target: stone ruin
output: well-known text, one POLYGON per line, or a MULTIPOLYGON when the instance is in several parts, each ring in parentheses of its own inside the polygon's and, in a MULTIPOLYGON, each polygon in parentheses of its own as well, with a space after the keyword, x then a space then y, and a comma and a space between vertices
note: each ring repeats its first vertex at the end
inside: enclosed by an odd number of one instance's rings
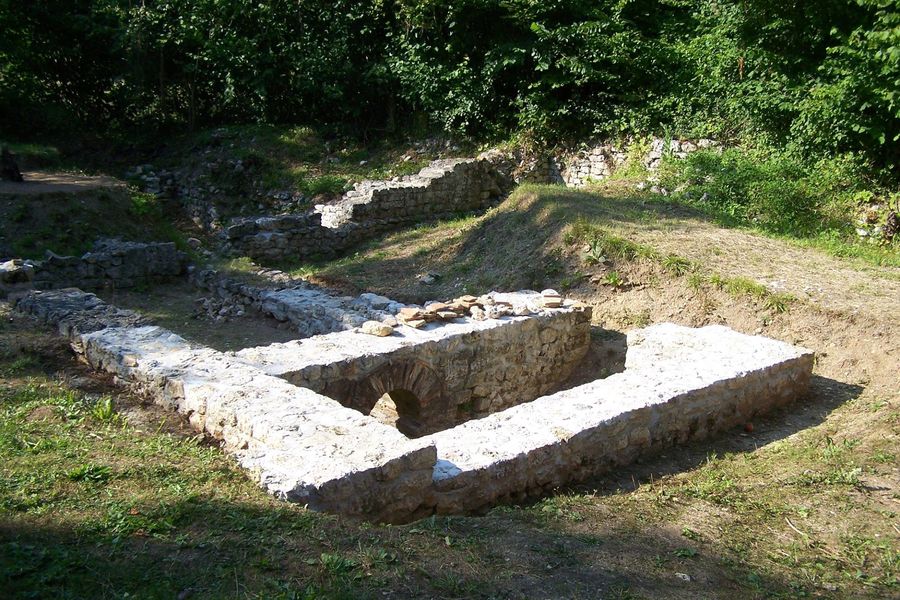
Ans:
POLYGON ((267 491, 279 498, 323 510, 379 521, 404 522, 432 514, 464 513, 550 491, 559 486, 599 475, 655 450, 722 431, 805 395, 812 374, 813 352, 770 339, 743 335, 718 325, 694 329, 663 323, 629 333, 624 372, 567 389, 558 389, 584 355, 590 342, 590 309, 575 302, 544 298, 535 291, 493 295, 493 301, 511 307, 496 317, 465 317, 406 325, 401 319, 388 337, 374 337, 353 328, 290 342, 226 353, 199 346, 78 289, 30 293, 19 300, 16 309, 57 327, 84 359, 161 404, 185 415, 193 427, 220 441, 267 491), (390 401, 394 412, 378 410, 390 401))
MULTIPOLYGON (((409 307, 373 293, 348 298, 277 272, 278 287, 254 285, 206 268, 189 267, 173 244, 101 243, 82 257, 49 256, 45 261, 9 261, 0 265, 0 293, 19 297, 15 309, 57 327, 83 359, 160 404, 183 414, 195 429, 218 440, 263 487, 277 497, 323 510, 379 521, 404 522, 432 514, 466 513, 548 492, 560 486, 598 475, 666 446, 713 435, 805 395, 811 376, 814 353, 770 339, 743 335, 718 325, 693 329, 664 323, 628 333, 623 372, 565 389, 565 383, 590 348, 591 310, 552 291, 464 296, 451 301, 409 307), (121 310, 84 291, 66 286, 127 287, 185 273, 220 302, 255 310, 297 330, 303 339, 225 353, 194 344, 130 311, 121 310)), ((236 224, 225 232, 232 250, 254 257, 276 259, 338 252, 369 236, 407 224, 489 206, 512 180, 495 157, 435 162, 415 176, 392 182, 364 182, 335 205, 318 206, 313 213, 251 219, 236 224)), ((559 170, 552 159, 546 163, 550 175, 577 187, 595 175, 603 177, 622 156, 595 149, 559 170)), ((609 357, 608 371, 615 371, 619 360, 609 357)))
POLYGON ((506 190, 505 180, 488 161, 479 159, 448 159, 435 161, 416 174, 387 181, 362 181, 334 204, 317 205, 314 210, 304 213, 242 219, 228 227, 224 232, 226 247, 234 253, 258 260, 277 261, 292 258, 304 258, 317 255, 332 256, 377 235, 413 223, 444 218, 471 211, 485 209, 498 202, 506 190))
POLYGON ((12 259, 0 264, 0 297, 33 289, 52 289, 76 286, 92 289, 108 287, 126 288, 155 283, 185 274, 188 259, 186 254, 178 250, 173 242, 151 243, 132 242, 113 239, 97 240, 90 251, 81 256, 60 256, 48 251, 45 260, 30 260, 12 259))

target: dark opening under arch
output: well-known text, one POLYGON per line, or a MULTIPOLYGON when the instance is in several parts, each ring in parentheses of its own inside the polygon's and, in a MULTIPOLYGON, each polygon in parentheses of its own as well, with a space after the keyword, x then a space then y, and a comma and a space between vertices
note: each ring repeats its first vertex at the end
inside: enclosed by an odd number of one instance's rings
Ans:
POLYGON ((395 389, 384 394, 376 403, 369 413, 381 422, 395 426, 399 431, 408 437, 418 437, 424 434, 421 418, 421 405, 417 396, 411 391, 404 389, 395 389))
POLYGON ((455 412, 450 410, 450 403, 442 376, 424 362, 413 359, 389 362, 369 372, 356 374, 351 378, 330 380, 319 391, 346 406, 395 426, 408 437, 420 437, 446 428, 454 424, 455 412), (396 413, 395 422, 389 419, 392 409, 396 413), (379 410, 374 409, 381 403, 379 410))

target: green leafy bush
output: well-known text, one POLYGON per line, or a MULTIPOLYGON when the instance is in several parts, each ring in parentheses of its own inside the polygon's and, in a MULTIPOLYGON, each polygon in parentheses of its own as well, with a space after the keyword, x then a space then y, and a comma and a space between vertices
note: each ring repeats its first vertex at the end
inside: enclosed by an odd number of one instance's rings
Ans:
POLYGON ((852 198, 861 182, 852 175, 860 162, 849 157, 819 162, 811 167, 787 153, 768 153, 732 147, 723 151, 703 150, 690 154, 686 159, 665 161, 661 172, 661 184, 674 191, 677 198, 711 209, 720 216, 735 223, 755 225, 767 231, 804 237, 830 228, 848 228, 852 198))

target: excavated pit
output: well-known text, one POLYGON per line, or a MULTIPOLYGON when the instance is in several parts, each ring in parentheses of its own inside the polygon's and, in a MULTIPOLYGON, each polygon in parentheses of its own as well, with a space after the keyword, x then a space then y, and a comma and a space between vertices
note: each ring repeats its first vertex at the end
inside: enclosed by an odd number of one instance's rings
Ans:
MULTIPOLYGON (((481 320, 461 318, 449 323, 432 323, 420 329, 400 326, 389 337, 376 337, 348 330, 278 344, 246 349, 236 353, 237 357, 267 373, 331 398, 367 416, 380 404, 381 422, 394 420, 398 429, 408 437, 419 437, 532 400, 558 388, 575 370, 590 346, 590 310, 570 303, 558 309, 545 309, 535 315, 481 320)), ((539 303, 540 295, 534 292, 495 294, 495 299, 516 306, 539 303)))
POLYGON ((628 333, 625 371, 555 392, 551 389, 571 373, 589 343, 589 311, 572 305, 537 315, 430 325, 422 330, 400 325, 395 335, 379 338, 349 330, 227 354, 190 343, 132 313, 112 307, 93 295, 72 289, 30 293, 17 303, 17 309, 57 328, 90 365, 109 372, 156 402, 185 414, 193 427, 217 439, 266 490, 280 498, 323 510, 383 521, 402 522, 433 514, 460 514, 546 492, 562 485, 606 472, 656 449, 712 435, 804 396, 809 385, 814 353, 763 337, 744 335, 718 325, 694 329, 664 323, 628 333), (365 415, 376 407, 386 391, 395 399, 398 429, 365 415), (419 437, 410 440, 401 429, 419 437))

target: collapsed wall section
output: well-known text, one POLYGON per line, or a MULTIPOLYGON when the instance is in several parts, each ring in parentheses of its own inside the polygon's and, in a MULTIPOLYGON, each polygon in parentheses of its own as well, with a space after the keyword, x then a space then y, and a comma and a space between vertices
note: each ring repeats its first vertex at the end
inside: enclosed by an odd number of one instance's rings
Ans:
POLYGON ((291 279, 285 276, 283 284, 276 287, 263 287, 240 281, 211 269, 197 269, 191 275, 191 280, 197 287, 210 291, 219 299, 253 309, 282 323, 288 323, 304 337, 352 329, 360 326, 367 321, 393 321, 393 316, 403 305, 373 293, 365 293, 355 297, 337 295, 319 286, 300 280, 291 279))
POLYGON ((32 289, 57 289, 76 285, 91 289, 107 287, 128 288, 182 275, 187 265, 187 255, 179 251, 173 242, 150 243, 134 242, 107 239, 97 241, 90 251, 81 256, 61 256, 50 253, 44 260, 13 260, 0 264, 0 295, 32 289))

